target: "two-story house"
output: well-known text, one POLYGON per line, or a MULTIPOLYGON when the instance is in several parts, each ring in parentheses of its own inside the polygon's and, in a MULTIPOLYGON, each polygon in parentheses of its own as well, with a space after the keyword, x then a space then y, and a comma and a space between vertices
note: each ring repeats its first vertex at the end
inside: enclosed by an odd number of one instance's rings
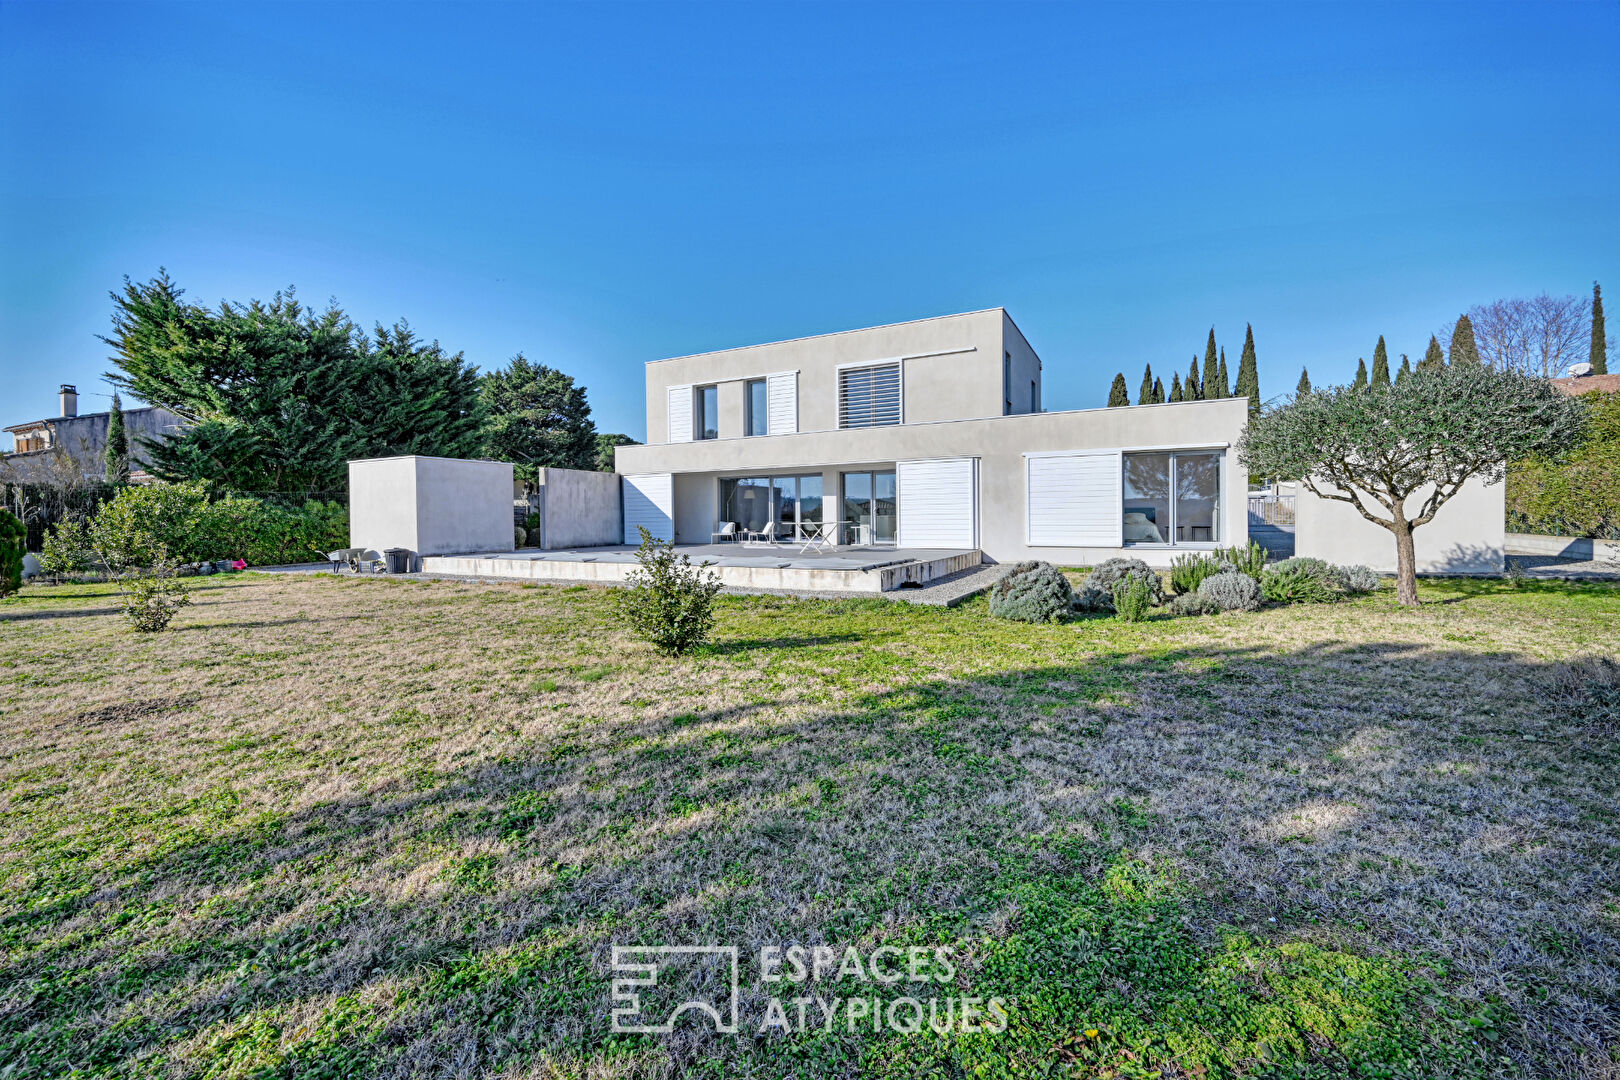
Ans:
POLYGON ((793 537, 821 530, 837 543, 983 551, 992 561, 1042 560, 1086 566, 1125 552, 1163 567, 1179 552, 1247 542, 1246 479, 1233 449, 1248 418, 1244 398, 1107 409, 1043 411, 1041 360, 1003 308, 994 309, 649 362, 646 367, 647 444, 617 448, 616 470, 622 477, 624 539, 633 544, 641 527, 678 543, 709 543, 715 532, 793 537))

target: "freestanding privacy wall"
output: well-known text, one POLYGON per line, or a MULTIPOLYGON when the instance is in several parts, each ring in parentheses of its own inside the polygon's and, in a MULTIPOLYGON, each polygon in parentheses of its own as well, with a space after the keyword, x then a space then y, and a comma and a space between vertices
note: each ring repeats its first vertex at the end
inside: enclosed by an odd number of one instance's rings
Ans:
MULTIPOLYGON (((1440 575, 1501 574, 1504 569, 1505 513, 1505 484, 1470 479, 1437 513, 1433 521, 1416 529, 1413 534, 1417 573, 1440 575)), ((1352 504, 1319 498, 1300 484, 1296 504, 1295 553, 1343 565, 1362 564, 1380 572, 1393 573, 1396 568, 1395 538, 1389 530, 1367 521, 1352 504)), ((1407 501, 1407 514, 1415 513, 1430 489, 1425 488, 1407 501)))
POLYGON ((433 555, 514 550, 513 471, 511 463, 418 456, 349 461, 350 545, 370 549, 405 548, 419 555, 433 555))

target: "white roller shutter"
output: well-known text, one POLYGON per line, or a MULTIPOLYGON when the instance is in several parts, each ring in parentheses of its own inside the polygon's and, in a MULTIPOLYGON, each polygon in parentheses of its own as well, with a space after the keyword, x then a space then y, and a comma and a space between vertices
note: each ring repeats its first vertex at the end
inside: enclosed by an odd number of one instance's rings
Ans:
POLYGON ((978 463, 976 458, 901 461, 897 463, 898 545, 905 547, 972 549, 978 547, 978 463))
POLYGON ((623 531, 625 544, 637 544, 641 542, 639 527, 645 527, 655 538, 673 542, 673 474, 623 475, 622 480, 623 531))
POLYGON ((771 435, 797 433, 797 372, 787 372, 767 376, 768 422, 767 433, 771 435))
POLYGON ((693 421, 693 412, 694 398, 692 384, 668 387, 667 412, 668 442, 684 442, 693 441, 694 430, 693 421))
POLYGON ((1027 543, 1031 546, 1086 547, 1117 547, 1122 545, 1122 458, 1117 450, 1098 453, 1046 454, 1027 456, 1027 543))

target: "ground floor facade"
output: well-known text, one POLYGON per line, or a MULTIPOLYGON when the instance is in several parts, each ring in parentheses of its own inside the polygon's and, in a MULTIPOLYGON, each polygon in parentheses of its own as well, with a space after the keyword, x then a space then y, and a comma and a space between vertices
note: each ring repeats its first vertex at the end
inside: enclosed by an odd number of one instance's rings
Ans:
POLYGON ((1234 450, 1248 416, 1245 398, 1214 401, 1015 415, 969 420, 622 447, 618 452, 625 542, 635 542, 641 527, 681 545, 732 539, 797 546, 812 536, 832 545, 978 550, 993 563, 1037 559, 1065 565, 1089 565, 1126 553, 1161 568, 1183 553, 1247 542, 1246 477, 1234 450))

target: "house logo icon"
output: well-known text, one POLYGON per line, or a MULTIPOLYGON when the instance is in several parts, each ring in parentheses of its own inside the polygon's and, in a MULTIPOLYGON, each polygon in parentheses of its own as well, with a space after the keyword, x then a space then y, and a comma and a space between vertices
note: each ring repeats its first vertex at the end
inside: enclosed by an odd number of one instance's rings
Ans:
POLYGON ((611 1027, 615 1033, 670 1034, 682 1013, 693 1012, 709 1016, 717 1033, 735 1034, 738 1030, 739 950, 736 946, 613 946, 611 957, 613 970, 611 1027))

